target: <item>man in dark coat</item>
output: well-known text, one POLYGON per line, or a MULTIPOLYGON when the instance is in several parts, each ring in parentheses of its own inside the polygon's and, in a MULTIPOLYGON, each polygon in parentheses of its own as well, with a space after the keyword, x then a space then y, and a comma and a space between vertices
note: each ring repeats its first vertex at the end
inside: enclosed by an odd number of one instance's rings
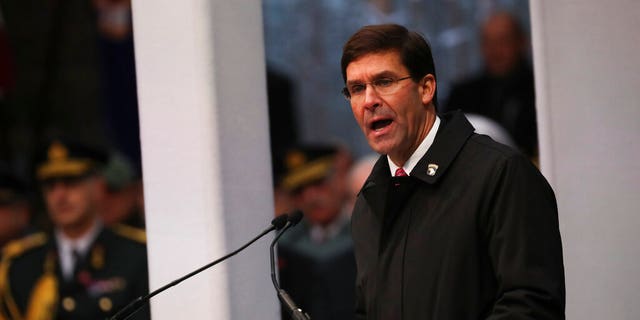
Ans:
MULTIPOLYGON (((0 266, 0 319, 106 319, 132 300, 148 291, 146 246, 144 231, 130 227, 120 226, 109 228, 103 227, 96 208, 104 187, 98 173, 106 154, 83 145, 54 141, 47 148, 43 158, 38 166, 37 177, 41 185, 48 214, 53 226, 52 233, 36 233, 8 244, 3 248, 0 266)), ((148 308, 145 308, 135 319, 149 319, 148 308)))
POLYGON ((563 263, 555 197, 548 183, 526 157, 477 133, 460 112, 437 116, 434 103, 436 88, 435 70, 429 46, 423 37, 398 25, 365 26, 354 34, 345 45, 342 58, 342 72, 346 85, 343 93, 350 101, 353 113, 372 149, 382 154, 358 196, 352 218, 352 229, 357 267, 356 313, 358 319, 564 319, 565 296, 563 263))

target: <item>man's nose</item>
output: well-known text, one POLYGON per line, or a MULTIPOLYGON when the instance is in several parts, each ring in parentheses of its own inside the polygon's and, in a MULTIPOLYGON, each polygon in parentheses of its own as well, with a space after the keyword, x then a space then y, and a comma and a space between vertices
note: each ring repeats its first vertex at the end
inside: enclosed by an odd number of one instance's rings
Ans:
POLYGON ((369 109, 373 109, 379 107, 381 102, 379 94, 377 92, 373 86, 369 85, 365 88, 364 97, 364 99, 363 103, 365 108, 369 109))

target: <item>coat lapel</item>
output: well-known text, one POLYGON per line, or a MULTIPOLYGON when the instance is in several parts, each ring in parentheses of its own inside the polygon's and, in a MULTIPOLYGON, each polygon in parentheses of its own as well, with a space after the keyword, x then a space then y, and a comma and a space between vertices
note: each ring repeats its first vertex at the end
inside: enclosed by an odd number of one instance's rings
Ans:
POLYGON ((382 220, 384 213, 384 209, 386 206, 387 191, 391 177, 388 162, 386 156, 382 155, 377 161, 370 175, 362 188, 361 192, 369 204, 371 209, 376 217, 380 220, 382 220))
POLYGON ((431 184, 435 184, 443 175, 462 149, 464 145, 474 132, 474 128, 459 110, 455 112, 449 113, 440 116, 443 122, 435 138, 434 142, 425 155, 411 172, 410 175, 431 184))
MULTIPOLYGON (((439 178, 443 176, 464 145, 474 132, 474 128, 459 110, 455 112, 449 113, 440 116, 443 122, 435 138, 434 142, 425 155, 411 172, 410 175, 430 184, 436 183, 439 178)), ((375 216, 381 221, 384 216, 384 211, 387 204, 387 194, 391 178, 390 170, 388 164, 387 157, 383 155, 377 161, 361 191, 375 216)))

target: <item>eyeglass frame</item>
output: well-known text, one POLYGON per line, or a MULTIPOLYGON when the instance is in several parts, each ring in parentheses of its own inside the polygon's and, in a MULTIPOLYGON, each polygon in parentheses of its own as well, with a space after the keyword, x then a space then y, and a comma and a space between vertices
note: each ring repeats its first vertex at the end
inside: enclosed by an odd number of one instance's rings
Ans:
MULTIPOLYGON (((355 85, 365 85, 362 91, 363 95, 366 91, 366 86, 371 85, 374 90, 379 94, 381 93, 375 88, 381 87, 383 88, 392 87, 400 82, 400 81, 412 78, 410 75, 402 78, 395 79, 391 77, 385 77, 379 78, 369 82, 359 83, 355 85), (388 86, 384 87, 385 86, 376 85, 376 82, 384 81, 386 80, 391 80, 388 86)), ((352 95, 347 86, 342 88, 341 93, 347 101, 351 101, 352 95)), ((392 92, 387 94, 393 94, 392 92)))

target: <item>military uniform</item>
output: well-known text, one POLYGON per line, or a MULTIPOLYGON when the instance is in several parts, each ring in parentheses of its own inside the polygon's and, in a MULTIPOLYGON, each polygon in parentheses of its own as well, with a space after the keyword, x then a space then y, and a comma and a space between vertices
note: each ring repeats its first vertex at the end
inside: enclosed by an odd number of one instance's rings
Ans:
MULTIPOLYGON (((344 189, 344 181, 341 175, 344 169, 340 167, 345 160, 338 149, 330 146, 312 145, 301 145, 291 149, 285 157, 287 172, 281 182, 281 186, 295 197, 300 197, 298 205, 302 204, 301 210, 305 211, 306 217, 300 224, 283 235, 278 244, 278 258, 280 285, 304 311, 316 320, 350 320, 354 318, 356 267, 350 229, 350 218, 345 209, 345 201, 327 202, 327 197, 346 199, 346 194, 335 189, 344 189), (314 210, 327 215, 327 211, 332 211, 330 221, 322 223, 323 218, 314 217, 314 210), (312 190, 311 194, 303 195, 307 190, 312 190), (318 202, 326 202, 321 206, 318 202)), ((282 319, 291 319, 284 311, 282 319)))
MULTIPOLYGON (((112 315, 136 298, 148 292, 147 261, 144 231, 130 227, 120 226, 105 229, 101 222, 96 208, 99 189, 95 177, 99 176, 106 160, 106 153, 86 145, 56 139, 50 143, 43 153, 35 174, 43 188, 45 199, 54 226, 52 234, 38 233, 10 243, 4 247, 0 264, 0 320, 11 319, 17 320, 78 319, 104 319, 112 315), (74 228, 76 233, 70 236, 68 231, 74 228)), ((134 319, 149 319, 148 308, 144 308, 134 319)))
MULTIPOLYGON (((78 259, 71 279, 63 278, 59 262, 58 245, 54 236, 40 233, 12 242, 4 248, 4 258, 0 265, 0 318, 13 319, 103 319, 112 315, 135 298, 148 293, 147 263, 144 231, 124 226, 119 226, 112 228, 103 228, 91 245, 86 255, 78 259)), ((148 319, 150 315, 146 307, 133 319, 148 319)))
MULTIPOLYGON (((354 318, 356 265, 354 255, 349 222, 347 218, 337 222, 335 226, 335 234, 326 236, 321 241, 315 240, 314 228, 306 221, 291 230, 280 239, 278 246, 278 255, 280 282, 281 287, 288 292, 298 305, 314 319, 349 320, 354 318)), ((284 312, 283 319, 289 319, 284 312)))

